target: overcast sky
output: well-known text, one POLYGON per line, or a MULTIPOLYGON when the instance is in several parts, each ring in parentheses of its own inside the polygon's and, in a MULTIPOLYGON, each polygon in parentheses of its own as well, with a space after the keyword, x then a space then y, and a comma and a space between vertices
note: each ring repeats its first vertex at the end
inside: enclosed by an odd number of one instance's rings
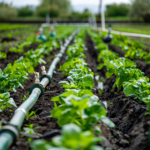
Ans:
MULTIPOLYGON (((86 8, 87 8, 94 12, 97 12, 98 8, 97 7, 99 4, 99 0, 71 0, 72 5, 74 9, 78 11, 82 11, 86 8)), ((0 0, 0 2, 2 1, 10 3, 11 2, 12 2, 14 6, 18 6, 31 5, 35 5, 35 6, 39 4, 40 0, 0 0)), ((103 0, 104 5, 114 3, 130 3, 130 0, 103 0)))

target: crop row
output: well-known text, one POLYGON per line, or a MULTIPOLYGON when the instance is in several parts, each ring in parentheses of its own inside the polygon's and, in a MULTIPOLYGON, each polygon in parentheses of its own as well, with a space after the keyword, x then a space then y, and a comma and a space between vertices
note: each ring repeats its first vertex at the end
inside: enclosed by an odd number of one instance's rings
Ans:
MULTIPOLYGON (((137 41, 133 41, 131 40, 126 36, 113 34, 114 40, 113 38, 112 44, 121 48, 124 53, 125 51, 125 57, 128 57, 132 59, 144 59, 146 63, 150 63, 150 53, 146 51, 146 46, 141 43, 142 42, 137 41)), ((105 35, 105 33, 102 34, 105 35)))
POLYGON ((109 78, 114 74, 116 77, 116 81, 113 87, 116 87, 117 85, 118 91, 123 87, 123 91, 126 96, 134 96, 135 99, 139 99, 142 102, 146 103, 148 111, 150 111, 150 85, 149 78, 144 76, 144 73, 140 70, 136 68, 136 63, 132 61, 127 58, 121 57, 119 59, 118 54, 119 53, 112 52, 112 51, 108 49, 107 44, 104 48, 104 44, 102 40, 99 35, 91 32, 89 32, 93 39, 96 44, 96 47, 99 52, 98 61, 101 62, 101 61, 104 62, 100 64, 98 68, 99 69, 101 70, 105 65, 107 69, 106 76, 108 78, 109 78))
MULTIPOLYGON (((39 43, 39 44, 43 42, 42 40, 38 39, 35 35, 35 34, 31 35, 25 40, 25 42, 20 43, 22 44, 18 44, 9 48, 9 51, 12 52, 19 53, 23 53, 24 51, 24 47, 28 47, 32 45, 32 44, 39 43)), ((68 37, 70 32, 69 31, 71 30, 72 32, 74 28, 75 30, 75 27, 71 27, 69 28, 71 29, 65 32, 62 32, 62 30, 65 30, 66 29, 65 25, 64 27, 62 26, 60 26, 56 28, 56 30, 58 34, 56 38, 57 41, 61 41, 65 38, 68 37), (67 33, 68 31, 68 35, 67 33), (60 31, 61 29, 61 32, 60 31)), ((0 59, 2 59, 7 58, 7 54, 3 52, 0 52, 0 59)), ((53 43, 53 41, 49 35, 50 34, 47 34, 47 37, 48 41, 52 41, 53 43)), ((48 28, 46 31, 45 29, 43 33, 41 33, 42 35, 48 33, 48 31, 47 33, 48 28)))
MULTIPOLYGON (((15 61, 13 65, 10 62, 7 66, 3 71, 0 68, 0 107, 0 111, 2 111, 6 108, 11 106, 12 105, 16 107, 15 101, 11 98, 9 92, 12 91, 16 92, 16 89, 19 87, 23 88, 22 84, 28 79, 28 73, 34 73, 34 66, 35 68, 38 64, 42 64, 46 63, 42 58, 46 55, 48 55, 52 50, 60 47, 58 39, 57 38, 55 39, 51 39, 50 41, 40 44, 38 48, 34 51, 32 49, 23 55, 26 57, 21 57, 17 60, 15 61)), ((72 29, 63 33, 63 36, 67 36, 73 31, 72 29)), ((61 34, 60 37, 62 37, 61 34)))
POLYGON ((31 25, 27 25, 13 24, 0 24, 0 31, 4 31, 18 29, 16 30, 21 29, 23 29, 28 28, 33 26, 31 25))
POLYGON ((74 40, 74 44, 69 47, 67 51, 67 55, 66 62, 60 67, 59 71, 63 71, 63 74, 67 76, 68 81, 61 81, 59 84, 65 88, 65 92, 58 96, 52 98, 51 101, 53 101, 55 106, 51 112, 51 117, 57 119, 58 126, 62 127, 62 135, 54 137, 51 142, 47 142, 43 140, 38 140, 34 141, 31 145, 32 148, 37 150, 48 149, 53 149, 72 150, 76 149, 89 150, 100 150, 104 148, 95 145, 99 142, 104 141, 103 137, 99 136, 101 133, 100 126, 95 126, 97 123, 102 122, 106 124, 110 127, 116 126, 106 117, 106 111, 99 101, 98 97, 92 93, 92 89, 94 85, 94 74, 91 70, 87 65, 84 59, 86 57, 83 52, 84 52, 85 47, 84 45, 85 33, 83 28, 74 40), (98 135, 95 138, 94 134, 98 135))

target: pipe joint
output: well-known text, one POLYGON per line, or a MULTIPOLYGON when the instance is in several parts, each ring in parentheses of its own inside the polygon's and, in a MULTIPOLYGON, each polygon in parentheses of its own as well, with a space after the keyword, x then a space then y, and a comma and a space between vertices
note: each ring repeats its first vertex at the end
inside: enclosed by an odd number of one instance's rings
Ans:
POLYGON ((44 93, 44 89, 43 85, 39 84, 35 84, 30 88, 29 93, 30 95, 32 93, 33 89, 38 88, 42 91, 41 92, 40 96, 42 96, 44 93))
POLYGON ((43 78, 47 78, 49 81, 50 82, 46 85, 49 86, 51 82, 51 77, 48 75, 46 74, 40 77, 40 81, 42 81, 43 78))
POLYGON ((19 132, 17 128, 15 126, 11 125, 7 125, 3 126, 0 130, 0 135, 4 133, 7 133, 11 135, 13 140, 12 144, 13 143, 15 143, 19 136, 19 132))

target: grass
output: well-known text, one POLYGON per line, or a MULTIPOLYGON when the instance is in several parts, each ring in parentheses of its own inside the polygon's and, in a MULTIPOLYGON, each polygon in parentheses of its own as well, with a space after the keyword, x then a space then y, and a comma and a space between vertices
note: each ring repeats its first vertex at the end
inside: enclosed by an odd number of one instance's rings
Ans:
POLYGON ((142 23, 144 24, 124 24, 112 25, 112 29, 118 31, 128 32, 135 33, 143 34, 150 35, 150 24, 146 24, 142 23))
POLYGON ((105 18, 107 22, 108 21, 141 21, 142 23, 143 19, 142 18, 136 19, 132 18, 132 19, 126 16, 119 16, 117 17, 107 17, 105 18))

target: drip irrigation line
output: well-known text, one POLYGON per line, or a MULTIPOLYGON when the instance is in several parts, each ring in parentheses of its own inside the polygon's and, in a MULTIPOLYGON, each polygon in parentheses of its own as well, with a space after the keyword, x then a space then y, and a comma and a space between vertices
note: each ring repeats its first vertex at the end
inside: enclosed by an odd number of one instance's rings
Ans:
MULTIPOLYGON (((143 34, 135 33, 131 33, 127 32, 119 31, 112 30, 111 33, 115 34, 128 36, 135 37, 139 37, 143 38, 141 37, 146 38, 150 38, 150 35, 143 34)), ((100 28, 96 28, 93 30, 99 31, 102 29, 100 28)), ((108 32, 108 29, 106 29, 104 30, 108 32)))
POLYGON ((62 93, 47 93, 42 96, 51 95, 60 95, 62 93))
POLYGON ((66 40, 64 45, 61 47, 60 51, 53 61, 50 67, 49 68, 47 75, 42 76, 40 84, 36 84, 31 87, 30 92, 31 93, 28 99, 23 103, 21 105, 15 112, 14 115, 8 124, 8 125, 3 126, 0 131, 0 150, 7 150, 12 144, 16 142, 19 136, 19 130, 20 130, 26 115, 29 111, 34 105, 37 102, 38 98, 44 94, 44 89, 45 89, 47 85, 49 85, 53 76, 53 74, 58 63, 62 57, 65 51, 73 39, 76 34, 78 33, 79 29, 78 29, 74 32, 73 32, 71 36, 66 40))
POLYGON ((49 132, 48 132, 40 136, 41 135, 31 135, 25 132, 20 132, 20 135, 26 136, 26 137, 34 139, 39 139, 47 137, 51 137, 51 138, 55 136, 57 134, 61 134, 61 130, 54 130, 49 132))
POLYGON ((59 82, 61 81, 54 78, 53 79, 54 81, 59 82))

